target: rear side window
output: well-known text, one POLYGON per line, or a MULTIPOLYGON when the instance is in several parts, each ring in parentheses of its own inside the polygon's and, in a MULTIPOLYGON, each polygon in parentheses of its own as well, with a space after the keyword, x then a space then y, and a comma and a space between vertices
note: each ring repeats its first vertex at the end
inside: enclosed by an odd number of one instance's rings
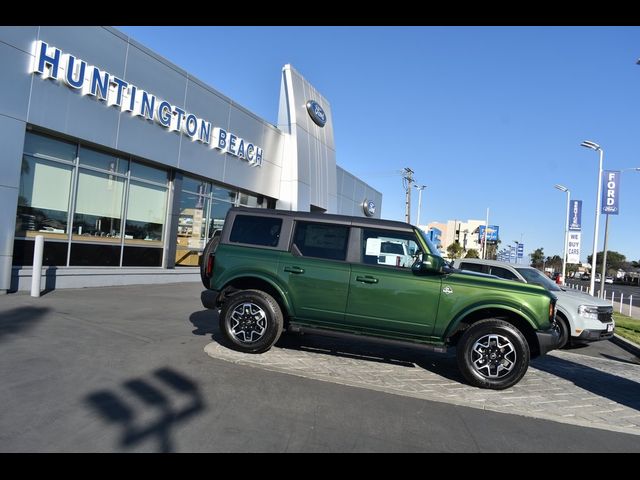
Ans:
POLYGON ((241 243, 262 246, 276 247, 279 241, 282 224, 282 219, 280 218, 249 215, 237 215, 230 234, 229 241, 235 243, 241 243))
POLYGON ((462 262, 460 265, 460 269, 463 270, 478 272, 482 273, 486 273, 487 272, 483 272, 483 266, 482 264, 466 262, 462 262))
POLYGON ((349 226, 306 222, 297 222, 294 237, 294 243, 297 247, 303 256, 314 257, 335 260, 345 260, 346 256, 349 230, 349 226))
POLYGON ((505 268, 493 266, 491 268, 491 274, 499 277, 504 279, 513 280, 519 281, 519 278, 513 273, 509 270, 505 268))

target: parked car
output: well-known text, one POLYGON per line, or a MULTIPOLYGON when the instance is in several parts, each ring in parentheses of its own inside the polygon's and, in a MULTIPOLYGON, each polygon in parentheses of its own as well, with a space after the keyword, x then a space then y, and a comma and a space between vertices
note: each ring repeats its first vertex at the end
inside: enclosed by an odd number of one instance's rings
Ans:
POLYGON ((378 257, 378 264, 391 265, 405 267, 409 268, 413 264, 414 258, 409 252, 408 245, 406 242, 390 240, 381 240, 380 253, 378 257))
POLYGON ((606 276, 605 279, 605 283, 608 284, 613 284, 614 282, 614 280, 612 276, 606 276))
POLYGON ((217 245, 205 248, 203 281, 208 287, 201 295, 202 305, 219 310, 220 331, 229 347, 248 353, 261 353, 270 349, 284 331, 338 335, 360 340, 365 337, 388 343, 418 344, 435 351, 446 351, 448 347, 455 347, 459 369, 470 384, 483 388, 504 389, 516 384, 526 372, 530 360, 555 348, 560 338, 555 322, 556 296, 538 285, 515 284, 490 275, 458 272, 451 267, 421 230, 404 222, 317 213, 234 207, 229 210, 217 245), (388 245, 404 244, 401 257, 409 255, 414 261, 380 262, 388 245))
POLYGON ((487 273, 503 278, 520 282, 541 285, 558 297, 557 308, 557 322, 560 329, 561 336, 559 348, 575 343, 581 343, 609 339, 614 335, 615 324, 613 318, 613 308, 609 302, 578 291, 559 286, 535 268, 528 266, 490 260, 472 259, 462 259, 454 261, 454 266, 461 269, 487 273))

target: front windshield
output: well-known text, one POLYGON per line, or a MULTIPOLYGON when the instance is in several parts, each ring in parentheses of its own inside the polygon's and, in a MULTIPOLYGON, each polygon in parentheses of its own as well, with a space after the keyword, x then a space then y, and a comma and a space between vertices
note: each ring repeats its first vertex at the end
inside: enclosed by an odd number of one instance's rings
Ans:
POLYGON ((561 291, 558 285, 538 270, 533 268, 515 268, 525 279, 527 283, 539 285, 550 291, 561 291))
POLYGON ((416 228, 420 235, 427 245, 432 255, 441 257, 442 258, 440 251, 438 249, 431 241, 423 230, 416 228))

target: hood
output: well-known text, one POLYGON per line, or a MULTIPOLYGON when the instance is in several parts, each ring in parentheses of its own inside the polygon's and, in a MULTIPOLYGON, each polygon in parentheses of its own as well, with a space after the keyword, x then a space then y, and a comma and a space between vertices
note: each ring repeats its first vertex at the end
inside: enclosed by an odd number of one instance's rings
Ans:
POLYGON ((538 285, 529 284, 501 278, 497 276, 474 271, 455 269, 448 274, 448 281, 459 281, 485 288, 496 288, 502 290, 520 291, 535 294, 544 294, 556 300, 555 292, 550 292, 543 287, 538 285))
POLYGON ((561 301, 564 299, 573 303, 578 302, 585 305, 604 306, 611 306, 611 302, 606 300, 601 299, 580 291, 569 289, 565 290, 552 292, 558 297, 559 301, 561 301))

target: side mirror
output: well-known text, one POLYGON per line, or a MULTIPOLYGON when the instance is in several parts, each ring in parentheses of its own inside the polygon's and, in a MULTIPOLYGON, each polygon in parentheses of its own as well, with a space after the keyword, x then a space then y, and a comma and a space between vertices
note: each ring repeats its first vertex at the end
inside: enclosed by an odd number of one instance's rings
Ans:
POLYGON ((421 261, 415 262, 412 266, 412 271, 416 274, 436 274, 444 272, 444 268, 446 264, 445 260, 442 257, 424 253, 421 261))

